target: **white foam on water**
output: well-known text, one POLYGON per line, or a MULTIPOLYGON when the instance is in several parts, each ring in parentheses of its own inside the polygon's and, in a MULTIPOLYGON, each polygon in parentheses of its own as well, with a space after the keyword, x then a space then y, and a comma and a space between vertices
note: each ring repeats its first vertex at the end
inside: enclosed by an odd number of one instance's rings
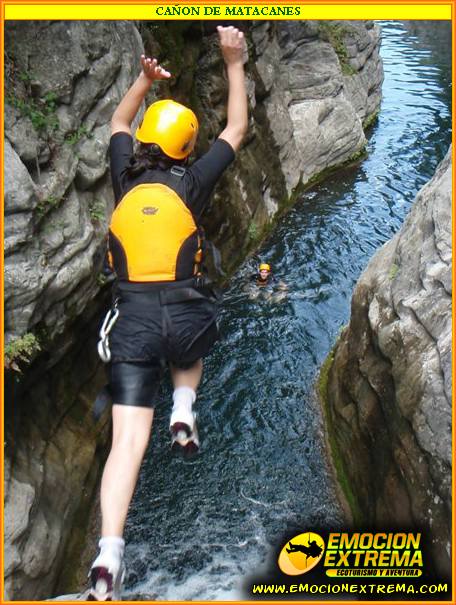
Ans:
MULTIPOLYGON (((124 599, 132 598, 135 594, 152 596, 154 600, 175 601, 207 601, 211 600, 218 601, 236 601, 243 600, 245 596, 242 591, 242 585, 247 575, 241 571, 239 564, 234 561, 228 561, 223 555, 216 555, 206 568, 187 577, 182 582, 177 582, 168 574, 158 571, 149 573, 147 579, 142 582, 137 583, 132 591, 123 593, 124 599)), ((249 562, 248 568, 255 569, 257 562, 249 562)))
MULTIPOLYGON (((234 601, 245 600, 246 596, 243 587, 251 573, 258 573, 266 561, 268 549, 263 527, 259 524, 256 532, 247 539, 229 544, 205 543, 198 544, 200 548, 211 551, 210 546, 214 547, 209 561, 205 564, 204 568, 186 575, 183 579, 177 580, 175 575, 164 569, 149 569, 146 578, 134 584, 130 590, 122 592, 124 600, 132 599, 136 596, 142 600, 185 601, 234 601), (214 549, 221 546, 225 547, 221 551, 214 549)), ((138 566, 146 564, 150 545, 138 543, 130 546, 131 566, 136 562, 138 566)), ((250 517, 256 518, 255 514, 251 512, 250 517)))

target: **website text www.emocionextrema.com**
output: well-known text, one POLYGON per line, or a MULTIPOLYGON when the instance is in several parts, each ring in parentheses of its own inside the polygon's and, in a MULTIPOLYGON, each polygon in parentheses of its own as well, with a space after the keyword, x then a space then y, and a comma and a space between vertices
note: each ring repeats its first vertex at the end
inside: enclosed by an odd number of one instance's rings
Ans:
POLYGON ((448 584, 446 583, 415 585, 402 583, 388 584, 358 584, 352 583, 334 584, 318 584, 304 583, 287 585, 287 584, 264 584, 254 584, 251 590, 252 594, 299 594, 363 594, 370 595, 374 594, 378 595, 397 594, 411 594, 420 595, 442 593, 448 592, 448 584))

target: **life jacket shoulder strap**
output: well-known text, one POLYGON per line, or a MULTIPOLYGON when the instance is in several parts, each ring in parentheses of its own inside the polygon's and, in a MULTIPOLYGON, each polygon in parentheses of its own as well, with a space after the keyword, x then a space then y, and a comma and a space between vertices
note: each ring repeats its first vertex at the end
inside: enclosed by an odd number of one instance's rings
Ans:
POLYGON ((186 173, 186 168, 182 166, 177 165, 173 165, 172 167, 166 170, 162 170, 158 171, 157 178, 157 183, 161 183, 166 185, 172 189, 177 193, 178 187, 179 189, 179 184, 186 173))

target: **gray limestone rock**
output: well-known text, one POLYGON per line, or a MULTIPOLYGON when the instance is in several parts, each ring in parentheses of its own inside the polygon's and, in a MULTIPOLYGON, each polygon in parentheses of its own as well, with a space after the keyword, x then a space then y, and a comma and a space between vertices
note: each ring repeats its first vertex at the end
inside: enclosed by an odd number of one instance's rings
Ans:
POLYGON ((431 180, 419 193, 399 233, 377 252, 358 281, 353 295, 351 321, 338 342, 328 379, 327 404, 330 426, 362 516, 369 523, 399 527, 417 527, 430 536, 431 558, 440 574, 448 574, 450 569, 451 503, 452 419, 451 400, 451 325, 452 315, 451 284, 451 213, 452 175, 450 150, 431 180))
POLYGON ((5 165, 7 169, 5 183, 5 213, 6 339, 10 341, 32 331, 42 321, 50 337, 63 331, 74 315, 65 313, 68 307, 83 309, 86 303, 98 289, 97 280, 101 267, 105 233, 92 224, 94 205, 89 210, 83 194, 88 190, 102 191, 103 198, 95 200, 98 220, 100 209, 112 208, 112 194, 105 185, 109 184, 107 149, 110 134, 109 123, 114 108, 138 71, 139 57, 143 48, 137 29, 130 23, 92 22, 89 28, 85 22, 45 22, 8 24, 5 35, 14 59, 9 98, 12 104, 6 116, 5 165), (34 127, 29 117, 21 117, 19 107, 35 107, 58 127, 34 127), (64 301, 71 291, 75 300, 69 305, 61 304, 55 307, 56 301, 64 301))
POLYGON ((7 485, 5 501, 5 566, 4 572, 5 576, 9 576, 21 563, 20 551, 16 544, 27 530, 29 526, 30 514, 31 508, 35 500, 35 489, 30 484, 21 482, 13 478, 7 485))
POLYGON ((264 103, 274 142, 279 147, 279 156, 288 194, 301 182, 305 184, 311 178, 329 168, 342 164, 364 149, 366 142, 362 124, 377 113, 380 105, 383 76, 382 62, 379 56, 380 28, 370 22, 306 22, 306 26, 300 23, 283 21, 276 24, 263 24, 253 29, 253 38, 257 51, 256 66, 264 88, 264 103), (346 50, 340 58, 341 49, 346 50))
POLYGON ((7 483, 5 549, 5 590, 9 598, 31 600, 51 594, 64 566, 66 548, 74 536, 77 514, 84 525, 84 510, 91 504, 107 433, 106 421, 95 424, 91 415, 92 403, 105 378, 96 353, 96 338, 101 313, 108 303, 100 278, 106 243, 107 217, 113 206, 107 155, 112 112, 138 73, 143 46, 135 26, 127 22, 62 22, 11 22, 4 28, 8 50, 8 100, 5 123, 5 330, 8 343, 19 342, 24 335, 35 335, 43 354, 21 374, 7 373, 6 431, 8 469, 12 472, 7 483))
MULTIPOLYGON (((37 21, 9 22, 5 26, 5 331, 9 346, 30 335, 36 337, 42 352, 30 352, 31 364, 21 375, 8 373, 7 444, 14 442, 14 457, 10 448, 6 459, 11 463, 6 522, 6 589, 9 598, 35 600, 58 590, 58 578, 73 578, 65 567, 65 552, 80 553, 87 509, 92 503, 107 426, 94 426, 90 408, 104 377, 96 355, 96 338, 102 311, 109 302, 102 273, 108 223, 113 206, 107 152, 112 112, 139 73, 139 55, 144 52, 143 38, 149 45, 147 53, 169 52, 174 76, 172 83, 160 82, 146 101, 172 96, 187 99, 201 119, 198 154, 202 154, 223 129, 226 120, 226 79, 216 33, 205 33, 190 22, 177 31, 164 25, 127 22, 37 21), (187 52, 171 54, 184 44, 187 52)), ((323 171, 344 162, 365 146, 362 122, 377 111, 382 77, 381 63, 378 57, 379 29, 371 23, 349 22, 341 31, 332 25, 324 30, 320 21, 258 22, 247 25, 251 54, 245 65, 251 126, 237 161, 220 181, 203 221, 208 235, 220 250, 225 270, 231 270, 256 245, 292 196, 295 188, 323 171), (327 36, 332 26, 342 37, 354 75, 346 75, 333 39, 327 36)), ((448 344, 444 339, 439 346, 445 356, 448 344)))
POLYGON ((21 116, 20 112, 15 108, 11 107, 7 102, 5 105, 5 123, 11 125, 6 133, 6 138, 11 144, 22 161, 27 164, 36 164, 34 163, 44 164, 49 160, 50 154, 50 150, 48 144, 40 138, 30 118, 26 116, 21 116))
MULTIPOLYGON (((28 171, 7 139, 5 140, 4 151, 4 161, 7 168, 7 174, 14 174, 14 178, 6 178, 4 185, 4 211, 5 215, 4 242, 5 258, 32 242, 34 230, 34 211, 38 203, 37 189, 29 175, 28 171)), ((6 296, 11 293, 7 289, 6 296)))

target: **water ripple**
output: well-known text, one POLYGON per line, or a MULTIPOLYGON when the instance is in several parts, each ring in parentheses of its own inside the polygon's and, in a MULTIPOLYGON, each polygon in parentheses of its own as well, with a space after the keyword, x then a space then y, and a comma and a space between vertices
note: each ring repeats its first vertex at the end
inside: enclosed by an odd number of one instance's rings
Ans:
POLYGON ((221 319, 223 337, 208 360, 198 405, 202 452, 197 459, 187 462, 172 457, 167 446, 170 385, 163 387, 163 405, 157 409, 154 434, 128 522, 127 533, 129 565, 128 590, 159 600, 228 600, 245 598, 240 589, 244 577, 263 564, 286 530, 336 526, 342 519, 327 463, 320 410, 312 391, 317 372, 342 326, 348 321, 352 288, 373 253, 399 229, 419 188, 429 179, 451 142, 451 43, 444 44, 436 23, 428 42, 421 43, 412 23, 388 22, 384 24, 382 53, 385 71, 381 114, 369 137, 368 158, 357 168, 340 172, 314 190, 308 192, 284 218, 259 255, 242 266, 226 293, 221 319), (272 265, 277 276, 289 284, 288 298, 277 305, 265 300, 250 301, 244 288, 260 257, 272 265))

